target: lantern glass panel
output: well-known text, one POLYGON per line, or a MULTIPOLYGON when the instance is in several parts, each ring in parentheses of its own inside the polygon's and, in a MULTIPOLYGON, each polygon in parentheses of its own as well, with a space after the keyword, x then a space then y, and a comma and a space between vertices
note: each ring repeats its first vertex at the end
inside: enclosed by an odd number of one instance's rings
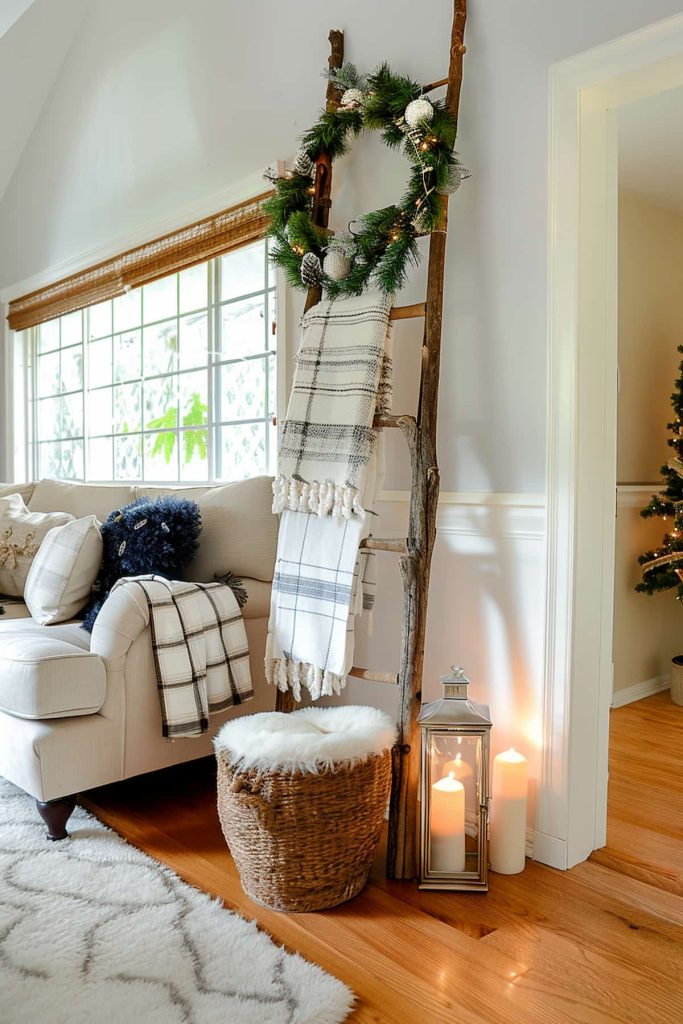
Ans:
POLYGON ((429 842, 428 873, 465 873, 479 875, 480 836, 481 818, 480 814, 482 775, 482 734, 457 734, 452 731, 430 731, 428 754, 429 788, 429 819, 428 826, 429 842))

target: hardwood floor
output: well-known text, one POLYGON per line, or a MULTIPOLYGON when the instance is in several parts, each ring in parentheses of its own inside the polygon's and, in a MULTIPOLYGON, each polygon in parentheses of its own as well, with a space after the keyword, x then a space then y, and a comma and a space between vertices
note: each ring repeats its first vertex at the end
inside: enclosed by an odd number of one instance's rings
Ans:
POLYGON ((191 883, 222 898, 226 906, 256 921, 276 939, 346 981, 358 996, 358 1005, 348 1024, 594 1024, 679 1024, 683 1019, 683 756, 680 736, 683 711, 662 694, 612 712, 608 846, 569 872, 559 872, 533 862, 518 876, 492 875, 489 894, 419 893, 414 884, 389 882, 384 877, 382 852, 378 855, 370 884, 357 899, 325 913, 289 915, 268 911, 252 903, 243 893, 216 817, 213 765, 206 761, 93 791, 85 803, 131 842, 168 864, 191 883))

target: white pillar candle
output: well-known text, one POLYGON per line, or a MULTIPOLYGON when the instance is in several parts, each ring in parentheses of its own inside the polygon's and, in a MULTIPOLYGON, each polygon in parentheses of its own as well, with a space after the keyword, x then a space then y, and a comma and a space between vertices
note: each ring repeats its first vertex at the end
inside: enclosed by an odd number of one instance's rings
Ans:
POLYGON ((494 758, 490 828, 490 861, 492 870, 504 874, 514 874, 523 871, 525 864, 528 769, 526 758, 511 747, 508 751, 499 754, 494 758))
POLYGON ((463 784, 455 778, 455 774, 451 771, 448 775, 433 784, 431 788, 430 823, 430 839, 431 851, 430 870, 441 872, 462 872, 465 868, 465 793, 463 784))

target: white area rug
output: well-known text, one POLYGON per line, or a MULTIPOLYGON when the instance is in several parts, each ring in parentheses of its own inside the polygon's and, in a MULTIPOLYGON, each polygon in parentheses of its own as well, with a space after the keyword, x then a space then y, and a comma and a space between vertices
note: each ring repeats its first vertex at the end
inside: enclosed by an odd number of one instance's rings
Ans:
POLYGON ((354 998, 346 986, 316 966, 276 946, 267 935, 126 842, 81 808, 77 808, 69 822, 70 839, 50 844, 31 798, 0 778, 0 1020, 5 1024, 180 1024, 338 1024, 346 1018, 354 998))

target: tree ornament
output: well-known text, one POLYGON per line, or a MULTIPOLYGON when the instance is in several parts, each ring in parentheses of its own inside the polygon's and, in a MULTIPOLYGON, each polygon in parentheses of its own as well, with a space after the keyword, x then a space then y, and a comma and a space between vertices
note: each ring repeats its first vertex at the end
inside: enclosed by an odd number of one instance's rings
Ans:
POLYGON ((450 169, 447 182, 435 190, 441 195, 450 195, 456 192, 460 186, 461 182, 471 176, 471 171, 458 164, 453 164, 450 169))
POLYGON ((308 287, 320 284, 322 277, 322 267, 320 259, 316 253, 312 252, 308 252, 303 255, 301 262, 301 282, 308 287))
POLYGON ((341 98, 340 103, 341 108, 348 109, 354 109, 358 107, 362 104, 364 97, 363 92, 357 88, 350 88, 345 90, 341 98))
POLYGON ((422 123, 429 123, 433 120, 434 114, 434 108, 431 102, 423 96, 412 101, 407 105, 404 115, 406 123, 411 127, 415 127, 422 123))
POLYGON ((348 275, 351 268, 351 258, 343 253, 340 249, 332 249, 329 250, 324 258, 322 268, 326 277, 333 281, 338 282, 344 280, 348 275))
POLYGON ((297 153, 292 168, 295 173, 304 177, 312 177, 315 173, 315 164, 304 148, 300 148, 297 153))

